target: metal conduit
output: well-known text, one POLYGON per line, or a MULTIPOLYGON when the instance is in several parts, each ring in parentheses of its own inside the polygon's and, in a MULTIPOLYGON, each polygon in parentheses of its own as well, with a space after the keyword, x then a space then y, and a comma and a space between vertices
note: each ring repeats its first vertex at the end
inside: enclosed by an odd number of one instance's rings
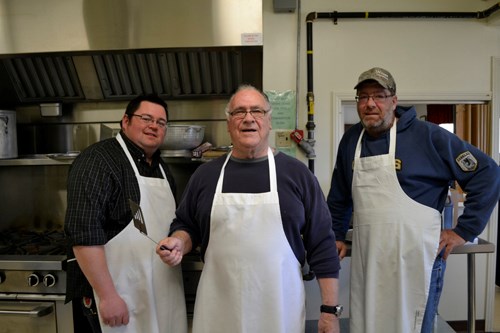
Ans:
MULTIPOLYGON (((314 118, 314 103, 313 80, 313 32, 312 25, 315 20, 320 19, 328 19, 333 20, 334 25, 338 23, 338 19, 365 19, 388 18, 426 18, 461 19, 465 18, 476 19, 483 19, 488 17, 492 14, 500 9, 500 2, 481 12, 348 12, 340 13, 335 11, 331 12, 312 12, 307 15, 306 20, 307 56, 307 96, 306 96, 308 112, 308 120, 306 126, 308 133, 307 139, 304 140, 314 145, 314 131, 315 127, 314 118)), ((314 153, 309 153, 309 168, 314 174, 314 153)))

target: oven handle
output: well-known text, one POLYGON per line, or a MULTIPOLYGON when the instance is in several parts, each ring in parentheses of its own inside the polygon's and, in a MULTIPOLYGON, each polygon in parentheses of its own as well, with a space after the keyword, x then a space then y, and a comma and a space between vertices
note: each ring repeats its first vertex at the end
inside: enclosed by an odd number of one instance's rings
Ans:
MULTIPOLYGON (((47 302, 40 302, 42 303, 37 303, 30 309, 18 309, 10 308, 0 309, 0 315, 18 315, 34 317, 42 317, 52 313, 54 310, 54 304, 47 302)), ((21 304, 19 303, 12 303, 15 304, 21 304)))

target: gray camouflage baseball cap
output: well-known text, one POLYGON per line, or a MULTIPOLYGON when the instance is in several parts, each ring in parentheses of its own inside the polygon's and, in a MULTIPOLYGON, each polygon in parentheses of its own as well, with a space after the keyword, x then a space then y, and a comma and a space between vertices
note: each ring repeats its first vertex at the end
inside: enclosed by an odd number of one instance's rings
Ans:
POLYGON ((396 91, 396 84, 391 74, 387 70, 378 67, 374 67, 362 73, 359 77, 358 82, 354 89, 358 89, 359 86, 365 81, 369 80, 373 80, 379 83, 383 87, 389 90, 393 93, 397 92, 396 91))

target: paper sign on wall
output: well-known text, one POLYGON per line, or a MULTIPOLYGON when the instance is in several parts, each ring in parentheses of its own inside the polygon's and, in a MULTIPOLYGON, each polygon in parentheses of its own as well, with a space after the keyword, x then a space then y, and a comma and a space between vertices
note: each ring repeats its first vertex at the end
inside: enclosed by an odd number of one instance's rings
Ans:
POLYGON ((272 113, 272 125, 275 136, 275 148, 291 156, 296 157, 296 145, 292 141, 289 134, 296 128, 296 96, 295 91, 285 91, 281 92, 273 91, 264 91, 268 97, 273 110, 272 113))
POLYGON ((264 91, 268 97, 273 110, 272 115, 272 125, 274 130, 279 129, 295 129, 296 109, 295 101, 296 97, 295 91, 288 90, 288 91, 279 92, 275 91, 264 91))

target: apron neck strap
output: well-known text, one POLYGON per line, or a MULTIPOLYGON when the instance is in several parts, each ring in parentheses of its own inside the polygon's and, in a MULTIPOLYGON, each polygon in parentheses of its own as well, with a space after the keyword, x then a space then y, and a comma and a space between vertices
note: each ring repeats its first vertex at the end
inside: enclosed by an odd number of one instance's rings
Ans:
MULTIPOLYGON (((137 177, 141 177, 136 164, 133 159, 120 133, 116 134, 116 138, 122 148, 130 163, 133 169, 136 176, 137 177)), ((159 164, 160 170, 164 179, 166 179, 166 175, 161 164, 159 164)))

